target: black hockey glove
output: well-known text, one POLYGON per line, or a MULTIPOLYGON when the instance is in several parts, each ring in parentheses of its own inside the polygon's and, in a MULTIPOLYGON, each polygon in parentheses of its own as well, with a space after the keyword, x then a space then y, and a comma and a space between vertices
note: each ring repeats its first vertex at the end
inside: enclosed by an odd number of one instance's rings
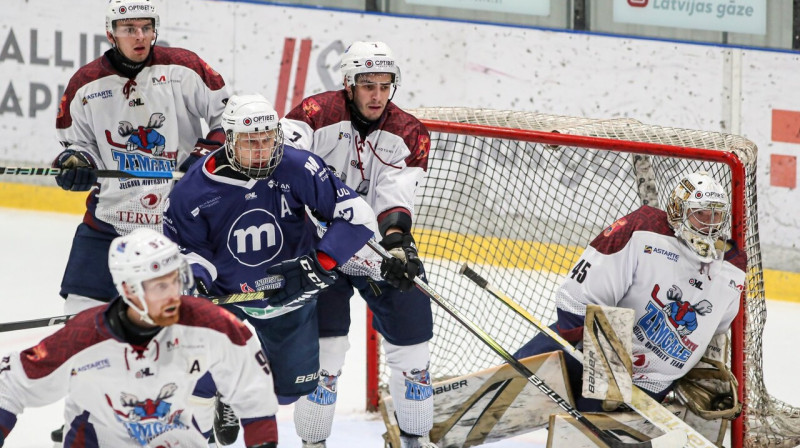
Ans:
POLYGON ((299 300, 306 302, 316 298, 317 294, 323 289, 333 284, 339 276, 335 272, 326 270, 320 264, 317 258, 316 252, 312 250, 309 254, 293 259, 284 261, 267 269, 267 275, 282 275, 285 280, 285 286, 267 300, 270 306, 283 306, 299 300))
POLYGON ((390 285, 398 288, 402 291, 406 291, 410 289, 414 286, 414 278, 422 272, 422 263, 418 256, 416 245, 413 236, 409 233, 393 233, 385 236, 380 243, 394 257, 383 261, 381 265, 381 275, 390 285))
POLYGON ((193 151, 189 155, 181 164, 179 167, 179 172, 187 172, 190 166, 191 166, 206 155, 222 147, 223 143, 213 140, 203 138, 199 138, 196 143, 193 151))
POLYGON ((96 167, 92 160, 91 156, 84 152, 68 149, 60 153, 51 165, 62 170, 56 177, 56 182, 62 189, 70 191, 86 191, 90 190, 97 180, 97 176, 96 167))

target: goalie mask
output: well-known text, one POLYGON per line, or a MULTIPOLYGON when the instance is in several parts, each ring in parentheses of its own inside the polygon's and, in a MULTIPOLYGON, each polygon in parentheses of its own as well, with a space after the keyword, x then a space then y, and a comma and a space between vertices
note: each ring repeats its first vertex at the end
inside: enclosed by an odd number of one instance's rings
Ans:
POLYGON ((111 0, 108 5, 105 19, 106 31, 112 35, 115 35, 114 22, 119 20, 134 19, 149 19, 153 20, 154 31, 156 38, 160 22, 160 18, 155 6, 151 0, 111 0))
POLYGON ((708 263, 721 257, 714 244, 718 241, 727 239, 730 225, 730 204, 727 193, 719 183, 704 171, 700 171, 687 176, 680 181, 671 194, 667 209, 669 224, 676 236, 691 248, 701 262, 708 263))
POLYGON ((163 235, 151 229, 145 228, 139 228, 125 236, 117 237, 112 241, 109 252, 109 269, 116 287, 126 304, 138 313, 143 321, 153 325, 157 325, 150 316, 143 283, 149 280, 164 276, 177 270, 181 281, 180 292, 187 290, 193 285, 193 278, 189 267, 180 252, 178 245, 171 241, 163 235), (141 303, 141 307, 136 306, 127 295, 135 295, 141 303))
POLYGON ((277 113, 270 102, 260 95, 233 95, 228 101, 222 116, 222 126, 226 136, 225 148, 227 156, 233 168, 252 179, 265 179, 272 174, 282 159, 284 148, 283 134, 277 113))
POLYGON ((355 86, 359 79, 359 75, 374 73, 388 73, 392 75, 392 97, 396 87, 400 85, 400 69, 396 62, 391 49, 384 42, 368 42, 356 41, 349 46, 343 55, 340 67, 344 80, 346 86, 355 86))

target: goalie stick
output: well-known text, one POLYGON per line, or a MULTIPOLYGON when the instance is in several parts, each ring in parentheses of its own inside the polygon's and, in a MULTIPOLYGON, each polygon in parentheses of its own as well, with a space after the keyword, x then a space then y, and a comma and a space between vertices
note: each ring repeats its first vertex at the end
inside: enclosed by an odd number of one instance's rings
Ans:
MULTIPOLYGON (((566 400, 554 391, 529 369, 516 359, 483 330, 460 313, 454 306, 418 277, 414 277, 414 282, 418 288, 501 357, 532 384, 585 427, 596 437, 612 448, 673 448, 685 446, 686 440, 686 435, 679 431, 670 431, 661 436, 646 441, 629 443, 620 440, 618 436, 612 432, 602 430, 576 409, 566 400)), ((380 255, 383 260, 387 260, 392 256, 374 240, 368 240, 367 245, 380 255)))
MULTIPOLYGON (((153 179, 179 179, 185 174, 181 172, 165 171, 140 171, 118 170, 94 170, 97 174, 98 178, 130 178, 153 179)), ((62 169, 58 168, 42 167, 6 167, 0 166, 0 175, 38 176, 56 176, 60 174, 62 169)))
MULTIPOLYGON (((712 448, 716 446, 684 421, 673 414, 663 406, 635 385, 632 389, 632 397, 631 402, 626 404, 643 417, 665 432, 672 431, 679 431, 685 433, 688 439, 687 448, 712 448)), ((492 285, 465 263, 461 268, 459 272, 477 285, 491 294, 562 346, 566 352, 583 364, 583 353, 573 346, 557 333, 523 308, 516 302, 492 285)))
MULTIPOLYGON (((285 281, 281 277, 281 281, 277 281, 270 285, 271 289, 253 292, 243 293, 238 293, 217 297, 212 297, 207 300, 217 305, 230 304, 259 300, 266 300, 277 292, 277 290, 285 285, 285 281)), ((14 322, 0 323, 0 332, 4 332, 27 329, 51 326, 65 323, 76 315, 63 315, 46 318, 14 322)), ((267 306, 265 309, 264 319, 272 318, 293 311, 306 303, 308 300, 297 300, 282 306, 267 306)))

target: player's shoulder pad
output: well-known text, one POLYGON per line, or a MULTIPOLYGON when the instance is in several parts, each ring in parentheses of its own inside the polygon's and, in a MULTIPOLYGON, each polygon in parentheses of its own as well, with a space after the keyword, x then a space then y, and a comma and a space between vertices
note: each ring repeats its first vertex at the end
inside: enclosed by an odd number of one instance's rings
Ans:
POLYGON ((746 272, 747 266, 747 256, 746 251, 740 249, 734 240, 729 240, 725 243, 724 254, 724 260, 742 271, 746 272))
POLYGON ((285 144, 283 157, 278 167, 275 172, 275 177, 282 177, 286 175, 297 177, 300 170, 305 171, 309 175, 316 175, 320 170, 324 169, 327 165, 320 157, 309 151, 298 149, 285 144))
MULTIPOLYGON (((105 55, 85 65, 77 70, 70 79, 59 103, 59 108, 57 112, 56 127, 59 129, 64 129, 72 126, 72 117, 70 113, 70 105, 76 97, 78 90, 91 83, 109 76, 119 76, 112 67, 109 61, 105 59, 105 55)), ((101 97, 111 96, 115 93, 98 88, 97 92, 91 91, 84 92, 87 95, 95 94, 101 97)))
POLYGON ((219 306, 213 304, 206 299, 190 296, 182 296, 180 312, 180 318, 178 324, 193 327, 204 327, 225 334, 233 344, 242 346, 253 336, 246 325, 230 312, 219 306))
POLYGON ((404 142, 411 153, 406 160, 406 165, 420 167, 427 171, 428 156, 431 146, 431 141, 429 132, 422 122, 414 116, 398 107, 393 102, 389 102, 386 108, 384 124, 381 127, 383 131, 399 136, 404 142))
POLYGON ((299 104, 292 109, 285 117, 285 119, 300 121, 308 123, 314 130, 327 126, 349 119, 349 111, 346 100, 346 93, 343 89, 336 91, 329 91, 317 94, 307 97, 299 104))
POLYGON ((98 306, 79 313, 74 317, 66 322, 65 326, 55 333, 39 342, 36 346, 26 349, 20 353, 20 360, 29 379, 37 379, 45 377, 65 363, 68 359, 90 347, 114 337, 105 323, 104 313, 108 306, 98 306))
POLYGON ((605 229, 589 244, 599 252, 605 254, 615 253, 625 247, 630 240, 635 231, 641 231, 650 232, 670 236, 675 234, 669 226, 666 213, 664 211, 646 205, 617 220, 605 229))
POLYGON ((195 53, 186 49, 174 47, 165 47, 157 45, 153 47, 153 54, 149 64, 153 66, 158 65, 177 65, 185 67, 195 72, 204 82, 209 89, 214 90, 218 90, 226 85, 221 75, 195 53))

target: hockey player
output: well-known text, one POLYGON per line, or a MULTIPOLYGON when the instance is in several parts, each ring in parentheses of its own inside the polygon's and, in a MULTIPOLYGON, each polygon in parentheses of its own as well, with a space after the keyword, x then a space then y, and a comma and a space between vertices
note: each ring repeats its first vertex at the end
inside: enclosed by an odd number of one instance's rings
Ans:
POLYGON ((257 340, 244 324, 227 311, 199 298, 180 295, 191 283, 191 272, 177 245, 155 230, 140 228, 112 241, 107 257, 112 277, 120 296, 106 305, 81 312, 61 329, 32 348, 0 357, 0 446, 14 427, 17 415, 27 407, 45 405, 66 396, 66 428, 65 447, 205 446, 205 439, 194 426, 196 417, 191 410, 192 391, 201 377, 212 375, 232 406, 245 420, 245 446, 262 448, 277 447, 277 425, 274 416, 278 408, 268 362, 257 340))
MULTIPOLYGON (((79 69, 70 80, 60 103, 56 124, 58 138, 64 148, 51 165, 64 170, 55 180, 65 191, 90 191, 84 221, 77 228, 59 292, 65 299, 65 314, 71 314, 109 301, 116 293, 105 259, 111 239, 140 227, 160 230, 164 201, 172 185, 171 180, 105 178, 98 181, 95 170, 164 171, 184 170, 204 152, 220 146, 224 140, 220 125, 220 117, 229 93, 223 78, 195 54, 185 49, 156 46, 160 21, 159 15, 152 0, 111 0, 106 8, 105 26, 107 39, 112 46, 104 55, 79 69), (201 120, 205 120, 210 130, 206 138, 201 138, 201 120)), ((62 436, 59 429, 51 434, 54 441, 60 441, 62 436)))
MULTIPOLYGON (((262 95, 235 95, 230 98, 221 119, 226 138, 225 149, 214 152, 190 169, 171 193, 164 217, 164 232, 181 246, 190 261, 200 291, 211 295, 264 290, 276 274, 285 277, 285 287, 267 301, 240 304, 229 308, 238 316, 249 321, 255 328, 271 360, 276 390, 283 404, 315 391, 319 366, 319 354, 315 299, 317 293, 335 282, 337 275, 332 269, 343 264, 376 233, 377 223, 367 203, 331 173, 318 156, 283 145, 283 135, 276 111, 262 95), (332 225, 320 240, 313 222, 306 215, 306 208, 332 225), (277 316, 264 312, 267 304, 290 307, 293 311, 277 316)), ((217 431, 217 443, 230 444, 236 440, 236 431, 217 431)), ((228 409, 218 406, 219 415, 228 409)))
POLYGON ((318 389, 295 405, 295 426, 306 447, 323 447, 331 432, 336 399, 336 385, 349 346, 350 300, 356 287, 374 314, 373 326, 382 334, 387 361, 391 369, 390 390, 395 404, 404 447, 431 446, 428 436, 433 420, 433 396, 428 368, 430 357, 428 342, 432 336, 432 317, 429 299, 413 286, 413 277, 424 274, 411 231, 416 186, 427 169, 430 140, 428 132, 418 120, 390 102, 400 81, 400 70, 391 50, 384 42, 354 42, 342 56, 341 68, 344 79, 344 89, 307 97, 282 120, 287 138, 295 147, 308 150, 321 157, 334 173, 365 198, 377 216, 383 247, 400 257, 382 265, 377 280, 363 275, 341 275, 334 285, 322 292, 318 300, 321 356, 321 368, 318 389))
POLYGON ((78 70, 72 77, 61 100, 56 125, 58 137, 65 149, 56 157, 53 166, 65 170, 55 179, 62 189, 74 191, 89 191, 86 214, 76 233, 61 287, 61 295, 66 298, 65 310, 67 315, 108 301, 117 294, 104 260, 111 240, 142 226, 160 230, 163 205, 172 181, 148 179, 97 179, 96 169, 140 171, 173 171, 197 158, 189 155, 197 145, 198 153, 204 146, 219 147, 225 139, 220 127, 220 118, 229 93, 222 77, 195 54, 185 49, 156 46, 160 19, 152 0, 111 0, 106 9, 106 36, 112 47, 104 55, 78 70), (205 120, 211 130, 206 139, 201 139, 201 120, 205 120))
MULTIPOLYGON (((738 313, 741 294, 745 279, 746 253, 728 238, 730 225, 729 200, 723 187, 705 172, 697 172, 682 178, 672 192, 666 212, 645 205, 613 223, 592 241, 556 293, 557 321, 551 327, 574 345, 583 339, 585 309, 590 304, 632 309, 634 313, 632 345, 633 383, 657 400, 662 400, 678 381, 698 363, 716 334, 725 334, 738 313)), ((562 347, 540 333, 514 354, 518 358, 558 350, 562 347)), ((567 355, 567 367, 573 391, 581 391, 583 366, 567 355)), ((578 409, 585 411, 603 411, 602 400, 585 398, 576 392, 578 409)))

